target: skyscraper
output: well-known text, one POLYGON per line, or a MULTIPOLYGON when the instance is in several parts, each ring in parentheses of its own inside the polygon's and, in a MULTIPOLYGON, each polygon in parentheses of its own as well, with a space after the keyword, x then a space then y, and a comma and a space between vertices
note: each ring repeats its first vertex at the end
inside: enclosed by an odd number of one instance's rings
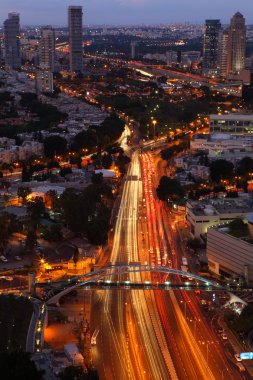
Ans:
POLYGON ((238 12, 232 17, 229 29, 228 46, 228 74, 233 75, 238 74, 245 66, 245 61, 246 39, 246 30, 245 19, 241 13, 238 12))
POLYGON ((227 71, 228 61, 228 46, 229 32, 227 28, 226 30, 224 30, 220 31, 219 35, 218 52, 218 73, 222 78, 226 78, 228 73, 227 71))
POLYGON ((19 69, 21 66, 20 40, 20 23, 19 14, 15 13, 9 13, 8 18, 4 22, 4 38, 5 60, 5 64, 8 69, 19 69))
POLYGON ((55 63, 55 30, 50 26, 46 26, 48 27, 43 28, 41 32, 41 37, 39 45, 39 67, 36 73, 36 89, 38 93, 48 92, 49 93, 53 93, 54 89, 53 82, 53 75, 55 63))
POLYGON ((82 6, 69 6, 68 11, 68 17, 69 37, 70 59, 70 71, 74 72, 77 71, 82 71, 83 65, 83 17, 82 6))
POLYGON ((41 38, 39 46, 39 64, 47 66, 50 71, 54 73, 55 59, 55 33, 54 29, 50 26, 46 26, 48 27, 43 28, 41 32, 41 38))
POLYGON ((206 20, 205 25, 204 41, 203 54, 203 74, 208 76, 217 75, 218 69, 218 44, 219 34, 221 29, 221 25, 220 20, 206 20))

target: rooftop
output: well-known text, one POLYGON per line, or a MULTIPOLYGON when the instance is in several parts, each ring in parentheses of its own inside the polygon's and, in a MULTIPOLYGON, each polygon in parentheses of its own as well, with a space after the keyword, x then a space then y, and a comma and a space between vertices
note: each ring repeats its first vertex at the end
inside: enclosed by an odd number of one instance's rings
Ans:
POLYGON ((226 198, 222 199, 206 199, 199 201, 188 201, 188 208, 190 208, 192 213, 196 216, 206 216, 236 214, 245 214, 253 212, 253 200, 248 198, 244 199, 245 198, 226 198))
POLYGON ((216 114, 210 114, 210 119, 213 120, 241 120, 252 121, 253 119, 253 114, 243 114, 235 113, 231 113, 229 114, 224 114, 220 115, 216 114))

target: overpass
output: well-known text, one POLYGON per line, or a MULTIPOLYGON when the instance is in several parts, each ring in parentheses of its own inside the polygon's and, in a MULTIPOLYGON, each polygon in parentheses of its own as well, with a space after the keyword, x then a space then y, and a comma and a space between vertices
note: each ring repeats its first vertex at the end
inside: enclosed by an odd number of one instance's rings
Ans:
POLYGON ((177 269, 170 268, 165 266, 152 265, 148 264, 142 264, 138 262, 131 262, 129 263, 117 263, 109 265, 82 275, 72 277, 66 280, 52 282, 36 283, 35 287, 41 288, 54 289, 59 292, 47 301, 47 304, 58 304, 60 298, 75 289, 81 287, 88 289, 127 289, 131 290, 136 289, 159 290, 175 290, 177 289, 190 291, 193 290, 215 291, 242 292, 253 292, 253 288, 245 286, 239 283, 235 284, 222 284, 194 274, 177 269), (151 273, 157 276, 150 281, 125 281, 120 276, 129 274, 132 273, 151 273), (173 275, 173 281, 171 278, 173 275))

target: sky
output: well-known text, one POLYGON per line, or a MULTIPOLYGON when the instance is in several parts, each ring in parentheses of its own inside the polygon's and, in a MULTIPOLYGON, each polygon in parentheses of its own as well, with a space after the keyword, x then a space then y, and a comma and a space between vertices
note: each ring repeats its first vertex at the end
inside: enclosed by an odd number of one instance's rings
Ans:
POLYGON ((67 5, 82 5, 84 10, 84 22, 86 25, 113 24, 119 25, 154 24, 178 22, 190 22, 203 23, 206 18, 220 18, 223 22, 228 23, 230 18, 235 12, 240 11, 245 17, 247 23, 253 23, 253 0, 152 0, 0 0, 0 25, 10 12, 19 12, 21 17, 21 25, 41 25, 50 24, 55 26, 67 24, 67 5))

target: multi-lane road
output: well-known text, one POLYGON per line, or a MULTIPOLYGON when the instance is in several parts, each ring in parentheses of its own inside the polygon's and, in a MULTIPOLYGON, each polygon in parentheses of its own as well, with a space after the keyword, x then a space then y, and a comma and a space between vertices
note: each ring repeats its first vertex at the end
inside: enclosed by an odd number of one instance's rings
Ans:
MULTIPOLYGON (((92 326, 99 329, 97 344, 92 350, 93 361, 98 369, 101 379, 133 379, 165 380, 174 379, 226 379, 233 380, 248 377, 239 373, 232 355, 227 352, 226 346, 216 332, 208 316, 203 315, 197 296, 182 291, 168 292, 161 291, 125 290, 116 291, 108 290, 95 292, 93 299, 93 305, 92 326)), ((117 220, 114 230, 114 240, 111 254, 108 260, 114 263, 135 261, 147 262, 179 268, 183 251, 182 239, 177 228, 172 226, 172 222, 167 210, 156 198, 155 189, 157 181, 152 155, 135 151, 124 184, 121 200, 117 214, 117 220)), ((124 276, 123 280, 136 281, 152 279, 158 281, 166 279, 147 274, 143 275, 134 273, 124 276)), ((178 278, 170 278, 170 281, 178 281, 178 278)), ((120 280, 119 275, 115 274, 115 279, 120 280)))

